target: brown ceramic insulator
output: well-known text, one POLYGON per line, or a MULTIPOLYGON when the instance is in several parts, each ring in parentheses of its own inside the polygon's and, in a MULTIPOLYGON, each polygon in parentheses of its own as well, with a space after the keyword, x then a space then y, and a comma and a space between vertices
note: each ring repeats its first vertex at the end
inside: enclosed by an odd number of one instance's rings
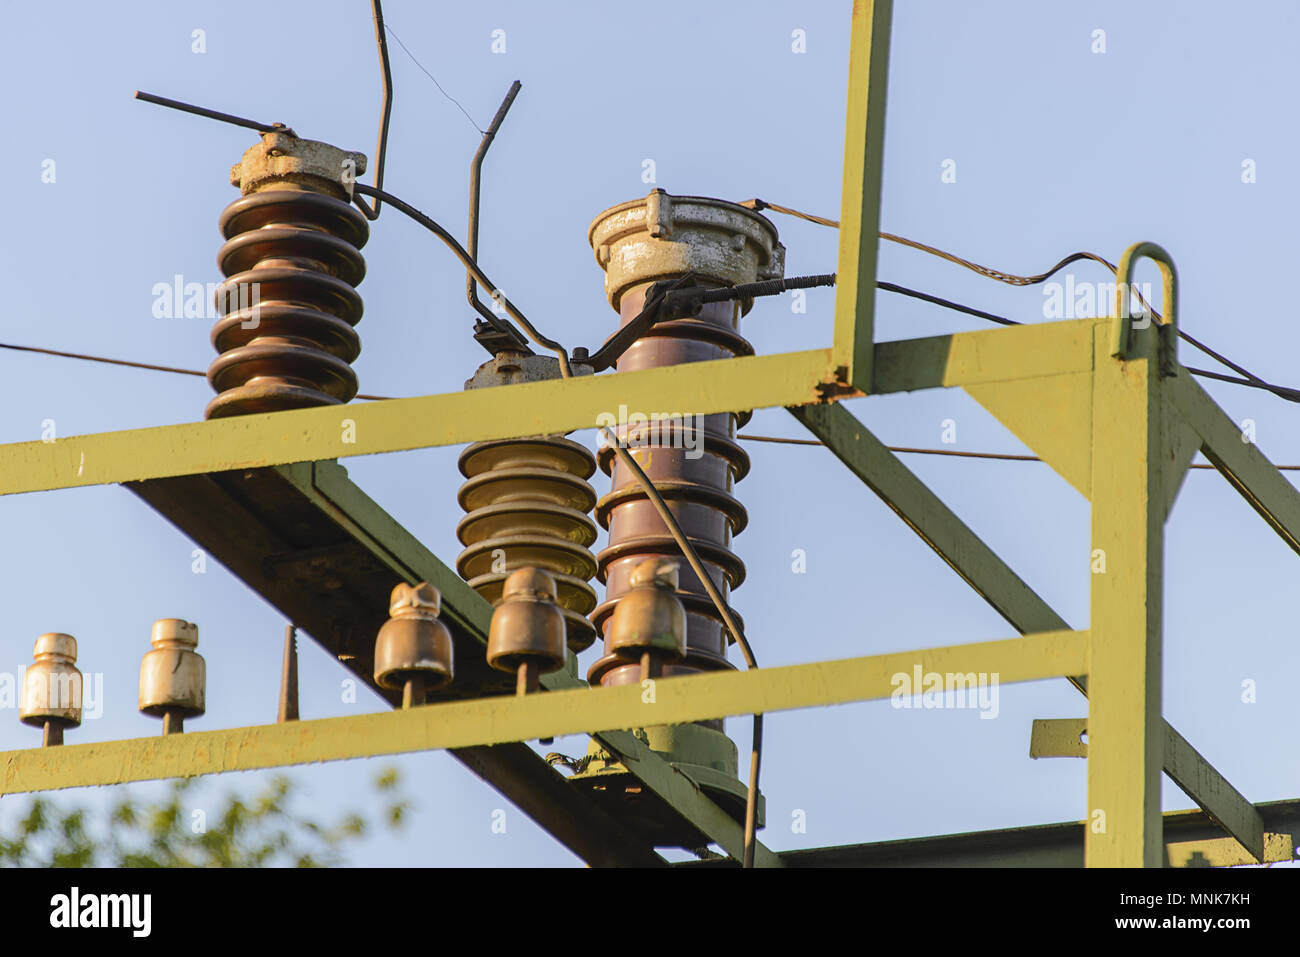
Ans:
POLYGON ((354 398, 359 384, 350 363, 360 354, 360 339, 353 328, 362 316, 362 301, 355 289, 366 273, 360 250, 368 240, 369 226, 364 216, 341 198, 306 189, 269 189, 248 194, 225 208, 219 224, 226 241, 217 258, 226 281, 217 289, 217 309, 223 315, 210 334, 219 356, 208 369, 208 381, 219 394, 206 406, 205 418, 211 418, 344 403, 354 398))
POLYGON ((517 672, 523 664, 531 664, 540 673, 548 673, 564 666, 567 639, 566 622, 555 603, 556 583, 549 573, 533 567, 525 567, 512 572, 505 581, 503 598, 496 606, 491 620, 487 654, 488 664, 499 671, 517 672))
MULTIPOLYGON (((731 412, 681 420, 629 425, 620 432, 682 528, 724 599, 745 577, 745 565, 731 549, 731 537, 745 528, 746 510, 732 494, 734 484, 749 471, 749 458, 734 439, 740 416, 731 412)), ((603 635, 607 635, 609 622, 622 597, 628 593, 633 570, 647 558, 659 556, 680 561, 680 580, 677 593, 687 611, 687 651, 683 661, 663 665, 665 677, 734 667, 726 659, 727 636, 721 617, 635 477, 617 458, 613 448, 603 448, 597 458, 603 471, 612 475, 612 490, 597 504, 597 518, 609 531, 609 545, 598 554, 598 577, 606 584, 606 600, 591 615, 603 635)), ((662 321, 621 356, 616 367, 621 372, 753 354, 751 345, 735 331, 738 303, 706 304, 698 318, 662 321)), ((614 685, 640 681, 640 664, 610 652, 607 646, 605 655, 593 664, 587 676, 592 684, 614 685)), ((641 310, 648 285, 626 291, 620 302, 620 321, 625 324, 641 310)), ((652 411, 690 415, 690 409, 652 411)), ((721 722, 706 722, 720 728, 721 722)))
POLYGON ((598 567, 590 548, 598 534, 589 514, 596 501, 596 493, 587 480, 595 472, 595 461, 588 448, 558 435, 474 443, 463 450, 458 463, 466 479, 457 496, 466 513, 456 532, 465 548, 456 561, 457 572, 483 597, 495 605, 501 600, 505 581, 514 570, 530 566, 548 572, 556 584, 556 603, 565 617, 567 647, 576 653, 590 647, 597 634, 588 616, 598 601, 590 583, 598 567))
POLYGON ((403 708, 425 703, 427 693, 449 684, 454 678, 454 648, 450 629, 439 619, 441 596, 437 588, 425 581, 413 586, 402 582, 391 591, 389 618, 380 629, 375 642, 374 675, 376 683, 391 690, 403 690, 403 708))

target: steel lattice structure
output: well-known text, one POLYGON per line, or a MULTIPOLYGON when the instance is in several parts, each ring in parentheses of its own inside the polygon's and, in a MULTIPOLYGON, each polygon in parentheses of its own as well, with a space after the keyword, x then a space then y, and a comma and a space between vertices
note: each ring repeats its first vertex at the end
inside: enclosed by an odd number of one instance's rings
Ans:
POLYGON ((1167 254, 1148 242, 1129 248, 1120 264, 1121 291, 1138 257, 1156 259, 1164 274, 1164 321, 1134 321, 1121 294, 1114 315, 882 343, 873 339, 873 309, 891 2, 854 3, 834 337, 828 348, 344 406, 324 407, 0 446, 0 494, 115 483, 124 485, 176 524, 372 685, 373 639, 393 581, 427 581, 439 588, 462 667, 455 682, 430 705, 386 713, 10 752, 0 755, 0 795, 446 748, 590 864, 657 864, 664 860, 521 742, 584 731, 615 755, 661 805, 738 859, 743 829, 735 819, 626 729, 886 698, 899 671, 996 672, 1004 683, 1065 677, 1087 696, 1087 719, 1035 723, 1035 755, 1087 754, 1087 822, 777 854, 759 845, 759 865, 997 863, 1157 866, 1195 861, 1224 865, 1291 859, 1300 828, 1300 801, 1253 806, 1161 717, 1163 528, 1191 459, 1199 450, 1293 549, 1300 552, 1300 495, 1178 364, 1175 348, 1177 278, 1167 254), (589 688, 571 668, 542 677, 543 693, 517 698, 482 659, 492 607, 349 480, 336 458, 593 428, 599 414, 622 403, 641 408, 689 408, 701 414, 784 406, 1004 617, 1019 638, 741 672, 720 672, 663 680, 651 705, 634 686, 589 688), (954 386, 964 389, 1091 502, 1091 548, 1105 553, 1107 572, 1091 575, 1090 628, 1072 629, 840 403, 847 398, 954 386), (1160 814, 1162 770, 1204 810, 1160 814), (347 587, 328 586, 346 569, 347 587))

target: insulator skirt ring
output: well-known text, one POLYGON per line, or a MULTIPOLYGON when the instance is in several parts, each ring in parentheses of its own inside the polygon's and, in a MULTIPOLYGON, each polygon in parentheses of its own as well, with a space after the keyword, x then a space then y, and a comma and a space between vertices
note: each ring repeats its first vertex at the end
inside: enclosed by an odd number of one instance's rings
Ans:
POLYGON ((365 277, 365 262, 359 251, 368 238, 369 228, 364 216, 342 200, 309 190, 275 189, 254 192, 231 203, 221 215, 220 228, 227 240, 217 256, 225 280, 217 290, 217 309, 222 315, 212 330, 212 341, 219 354, 208 370, 208 380, 219 394, 208 404, 204 417, 211 418, 344 403, 354 398, 359 384, 350 364, 360 355, 361 342, 352 327, 362 318, 362 302, 354 287, 365 277))

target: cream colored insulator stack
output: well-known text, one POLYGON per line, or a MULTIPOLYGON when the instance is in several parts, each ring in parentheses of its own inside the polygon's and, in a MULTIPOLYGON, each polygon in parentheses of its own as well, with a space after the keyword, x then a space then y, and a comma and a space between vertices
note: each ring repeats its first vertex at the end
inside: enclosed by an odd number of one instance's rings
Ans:
POLYGON ((77 642, 73 636, 61 633, 46 633, 37 639, 33 649, 34 663, 26 669, 20 703, 20 719, 23 723, 44 729, 44 746, 62 745, 64 729, 80 726, 82 718, 82 674, 76 666, 77 642))
POLYGON ((198 625, 181 619, 165 618, 154 622, 151 635, 152 650, 143 657, 140 672, 138 707, 143 714, 163 718, 163 735, 183 733, 185 719, 199 717, 205 713, 206 666, 203 657, 194 650, 198 643, 198 625))

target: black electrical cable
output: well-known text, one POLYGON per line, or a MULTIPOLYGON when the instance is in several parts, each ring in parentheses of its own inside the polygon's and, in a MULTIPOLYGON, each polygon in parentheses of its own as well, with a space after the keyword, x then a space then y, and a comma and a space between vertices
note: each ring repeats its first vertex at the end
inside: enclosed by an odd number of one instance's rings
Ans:
POLYGON ((918 299, 956 311, 1004 325, 1022 325, 1023 323, 993 314, 929 294, 887 282, 877 282, 877 288, 886 291, 918 299))
MULTIPOLYGON (((1071 254, 1045 272, 1031 276, 1010 274, 975 263, 941 249, 900 236, 881 231, 880 238, 928 253, 997 281, 1018 286, 1038 284, 1049 278, 1066 266, 1081 260, 1097 262, 1118 276, 1117 266, 1099 255, 1084 251, 1071 254)), ((1188 368, 1189 373, 1241 385, 1251 386, 1274 394, 1289 401, 1300 401, 1300 390, 1272 385, 1209 347, 1180 328, 1177 336, 1203 353, 1239 373, 1244 379, 1237 379, 1219 374, 1188 368)), ((810 214, 756 198, 739 204, 757 210, 768 209, 831 228, 839 228, 839 221, 810 214)), ((1004 318, 887 284, 878 283, 878 288, 884 288, 1006 325, 1021 324, 1004 318)), ((1162 318, 1138 291, 1133 291, 1141 304, 1158 322, 1162 318)))
POLYGON ((479 284, 490 290, 495 290, 494 298, 511 317, 515 319, 533 341, 556 354, 564 377, 568 378, 571 373, 568 358, 560 344, 544 336, 534 328, 531 323, 499 290, 483 272, 477 263, 447 230, 427 215, 389 192, 357 182, 354 186, 354 191, 382 200, 402 212, 433 233, 446 244, 473 276, 479 284))

